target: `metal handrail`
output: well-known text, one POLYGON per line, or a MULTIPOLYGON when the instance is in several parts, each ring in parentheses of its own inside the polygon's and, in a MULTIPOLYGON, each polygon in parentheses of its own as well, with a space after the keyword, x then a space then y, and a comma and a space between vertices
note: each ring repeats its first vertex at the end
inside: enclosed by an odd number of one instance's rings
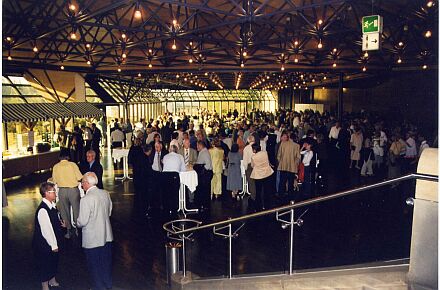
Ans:
MULTIPOLYGON (((338 198, 356 193, 369 190, 380 187, 408 180, 419 179, 429 181, 434 181, 438 182, 439 177, 435 175, 421 174, 417 173, 413 173, 396 178, 352 189, 325 196, 310 199, 296 203, 291 204, 271 209, 250 214, 234 218, 230 218, 226 220, 199 226, 172 233, 177 235, 187 233, 193 232, 204 229, 217 227, 230 224, 241 221, 244 221, 264 216, 283 211, 291 210, 302 207, 308 205, 319 203, 321 202, 338 198)), ((165 231, 169 232, 169 229, 163 227, 165 231)))

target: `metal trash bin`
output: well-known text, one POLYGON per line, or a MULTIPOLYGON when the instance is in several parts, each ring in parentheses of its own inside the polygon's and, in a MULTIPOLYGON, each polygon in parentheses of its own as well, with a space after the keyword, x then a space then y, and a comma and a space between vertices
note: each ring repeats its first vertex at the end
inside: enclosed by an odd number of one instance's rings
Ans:
POLYGON ((180 243, 176 242, 170 242, 165 245, 166 251, 166 256, 167 278, 167 284, 171 284, 171 275, 172 275, 179 271, 180 265, 179 263, 180 249, 182 246, 180 243))

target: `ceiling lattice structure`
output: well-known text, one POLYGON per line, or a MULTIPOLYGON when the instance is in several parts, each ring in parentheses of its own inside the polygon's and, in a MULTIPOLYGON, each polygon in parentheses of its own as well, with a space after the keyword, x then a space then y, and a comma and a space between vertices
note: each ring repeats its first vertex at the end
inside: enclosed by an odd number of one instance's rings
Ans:
MULTIPOLYGON (((192 73, 207 77, 202 81, 187 84, 178 79, 177 83, 198 89, 234 89, 239 79, 241 87, 263 88, 264 84, 256 85, 263 75, 276 72, 280 77, 303 72, 315 73, 356 72, 371 73, 382 70, 393 70, 430 68, 437 65, 438 45, 438 1, 400 0, 289 0, 285 1, 273 0, 221 0, 149 0, 74 0, 70 1, 50 0, 5 0, 3 4, 3 59, 5 70, 17 68, 39 68, 72 71, 96 75, 148 78, 138 82, 144 83, 155 77, 158 73, 173 72, 181 76, 192 73), (362 50, 361 17, 379 13, 384 19, 381 50, 366 54, 362 50)), ((170 86, 177 84, 174 79, 170 86)))

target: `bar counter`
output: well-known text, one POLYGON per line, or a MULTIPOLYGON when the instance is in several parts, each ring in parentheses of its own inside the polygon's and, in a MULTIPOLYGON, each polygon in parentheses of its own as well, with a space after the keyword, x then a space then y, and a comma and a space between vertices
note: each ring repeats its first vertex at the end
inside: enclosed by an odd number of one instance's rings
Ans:
POLYGON ((26 175, 41 170, 51 169, 59 160, 59 155, 60 151, 59 148, 52 148, 50 151, 42 153, 36 153, 28 155, 4 156, 2 161, 3 163, 3 178, 8 178, 21 175, 26 175))

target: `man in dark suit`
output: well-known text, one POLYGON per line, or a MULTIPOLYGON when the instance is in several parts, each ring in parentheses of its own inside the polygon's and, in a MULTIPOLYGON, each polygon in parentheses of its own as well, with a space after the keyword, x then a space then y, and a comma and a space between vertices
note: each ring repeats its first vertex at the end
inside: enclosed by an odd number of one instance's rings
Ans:
POLYGON ((156 205, 160 205, 163 209, 163 186, 162 181, 163 161, 163 157, 169 152, 163 148, 163 144, 160 140, 154 144, 154 151, 150 154, 149 159, 152 169, 152 192, 155 192, 159 198, 153 201, 156 205))
POLYGON ((80 170, 83 175, 87 172, 94 172, 96 175, 98 179, 97 187, 100 189, 103 189, 103 184, 102 180, 103 172, 103 168, 101 164, 96 159, 96 152, 92 150, 88 150, 86 154, 86 162, 80 164, 80 170))
POLYGON ((102 136, 101 132, 97 127, 95 123, 92 123, 92 139, 91 148, 96 154, 96 160, 98 160, 99 162, 100 156, 100 143, 102 136))

